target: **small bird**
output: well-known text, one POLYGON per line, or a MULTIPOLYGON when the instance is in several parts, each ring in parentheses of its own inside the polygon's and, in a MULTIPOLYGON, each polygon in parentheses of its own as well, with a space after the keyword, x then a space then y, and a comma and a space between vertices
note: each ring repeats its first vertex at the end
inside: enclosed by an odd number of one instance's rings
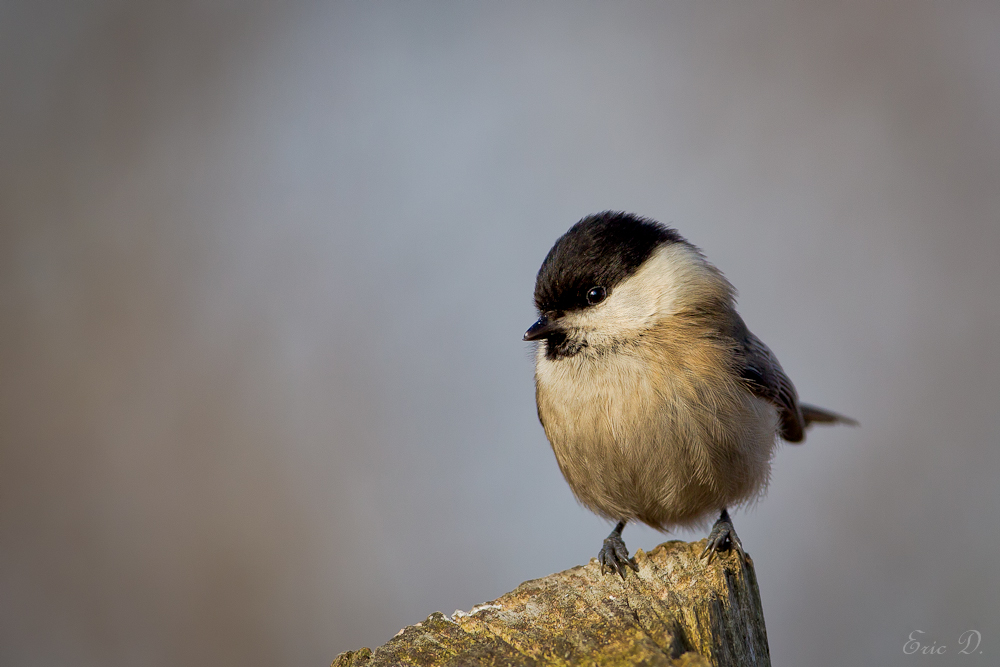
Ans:
POLYGON ((857 424, 850 418, 799 402, 796 390, 770 349, 750 332, 735 308, 735 289, 715 266, 675 230, 648 219, 622 212, 607 211, 581 219, 556 241, 538 272, 533 296, 539 317, 522 338, 537 342, 535 379, 538 414, 561 471, 576 498, 595 513, 617 523, 597 555, 602 569, 625 576, 625 567, 639 571, 621 536, 627 521, 640 521, 659 530, 702 525, 718 513, 702 557, 735 548, 741 557, 746 557, 727 510, 761 497, 766 487, 778 437, 793 443, 803 442, 805 429, 815 423, 857 424))

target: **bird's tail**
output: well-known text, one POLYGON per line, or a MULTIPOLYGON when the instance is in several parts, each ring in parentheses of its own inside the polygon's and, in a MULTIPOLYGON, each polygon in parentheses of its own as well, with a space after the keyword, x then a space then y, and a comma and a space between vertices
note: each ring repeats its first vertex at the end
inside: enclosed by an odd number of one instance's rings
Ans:
POLYGON ((851 418, 808 404, 800 403, 800 408, 803 418, 805 427, 815 423, 826 424, 835 424, 840 423, 853 426, 859 426, 858 422, 851 418))

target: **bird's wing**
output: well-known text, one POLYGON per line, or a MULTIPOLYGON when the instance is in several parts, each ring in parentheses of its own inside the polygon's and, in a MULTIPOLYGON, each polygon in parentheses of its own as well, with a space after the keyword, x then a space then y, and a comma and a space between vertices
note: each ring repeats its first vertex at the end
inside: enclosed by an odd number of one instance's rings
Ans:
POLYGON ((737 352, 738 362, 742 377, 754 394, 771 402, 778 410, 781 425, 780 434, 783 439, 795 443, 801 442, 804 438, 805 423, 795 387, 783 370, 776 357, 763 342, 747 329, 744 336, 740 336, 742 344, 737 352))

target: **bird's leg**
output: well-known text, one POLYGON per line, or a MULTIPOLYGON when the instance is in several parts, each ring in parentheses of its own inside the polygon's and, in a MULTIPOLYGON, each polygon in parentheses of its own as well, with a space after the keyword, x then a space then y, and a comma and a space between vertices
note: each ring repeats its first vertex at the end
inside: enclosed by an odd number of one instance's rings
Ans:
POLYGON ((746 555, 725 507, 721 512, 720 516, 711 529, 706 547, 700 555, 703 559, 707 555, 708 563, 711 563, 716 553, 734 548, 741 557, 745 559, 746 555))
POLYGON ((628 566, 638 573, 638 566, 630 556, 621 535, 626 523, 625 521, 620 521, 605 540, 598 556, 601 567, 601 573, 605 574, 605 569, 619 574, 625 580, 625 571, 623 566, 628 566))

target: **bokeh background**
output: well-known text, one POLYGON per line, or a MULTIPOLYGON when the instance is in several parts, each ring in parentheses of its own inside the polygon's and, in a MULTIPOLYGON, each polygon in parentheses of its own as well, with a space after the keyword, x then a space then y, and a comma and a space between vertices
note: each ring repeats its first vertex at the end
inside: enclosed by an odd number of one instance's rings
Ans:
MULTIPOLYGON (((326 665, 342 650, 378 645, 435 610, 469 609, 530 579, 586 562, 610 527, 576 504, 559 473, 534 412, 531 353, 520 337, 534 318, 531 295, 535 272, 553 240, 581 216, 611 207, 673 223, 739 287, 742 316, 779 357, 804 399, 855 416, 863 427, 815 430, 805 446, 780 448, 767 499, 733 517, 757 568, 775 665, 997 664, 1000 659, 1000 441, 1000 213, 1000 4, 989 2, 536 3, 398 2, 48 2, 0 1, 0 662, 4 665, 326 665), (913 631, 948 651, 934 657, 903 654, 913 631), (981 654, 959 655, 958 635, 972 628, 982 633, 981 654)), ((671 536, 629 526, 626 544, 647 550, 671 536)))

